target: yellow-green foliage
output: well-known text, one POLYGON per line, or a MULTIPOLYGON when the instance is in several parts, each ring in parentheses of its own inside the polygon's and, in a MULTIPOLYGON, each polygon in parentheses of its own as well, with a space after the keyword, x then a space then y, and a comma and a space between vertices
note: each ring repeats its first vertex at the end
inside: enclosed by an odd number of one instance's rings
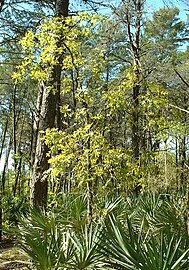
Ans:
MULTIPOLYGON (((89 15, 85 13, 77 16, 70 17, 59 19, 61 18, 53 18, 49 20, 45 20, 43 24, 37 28, 36 33, 28 31, 25 36, 20 42, 23 49, 23 53, 25 57, 21 65, 17 67, 18 71, 11 76, 17 81, 20 81, 27 76, 38 81, 47 81, 51 70, 53 66, 58 63, 64 65, 64 70, 75 68, 79 68, 80 66, 84 64, 84 59, 82 56, 80 48, 81 48, 81 43, 85 38, 89 39, 91 35, 93 28, 101 18, 96 15, 89 15), (65 56, 62 58, 63 54, 65 56)), ((94 66, 94 73, 96 73, 98 68, 94 66)))
MULTIPOLYGON (((106 75, 108 67, 108 61, 114 61, 107 57, 105 45, 100 45, 99 29, 103 29, 104 18, 99 16, 85 14, 61 19, 54 18, 46 21, 34 33, 30 30, 20 42, 23 48, 26 57, 18 68, 18 72, 13 74, 13 78, 17 81, 21 81, 27 77, 42 82, 49 83, 52 69, 57 64, 63 67, 61 82, 61 93, 62 99, 61 112, 64 119, 63 123, 64 127, 63 131, 47 129, 44 135, 44 139, 49 148, 49 162, 51 166, 51 176, 58 179, 61 174, 66 179, 72 181, 72 187, 81 186, 89 181, 93 181, 102 189, 111 187, 132 189, 138 183, 145 187, 147 178, 156 165, 154 161, 158 156, 148 151, 141 151, 139 159, 134 159, 132 155, 131 142, 125 138, 124 129, 127 129, 131 133, 133 122, 132 114, 134 109, 132 95, 133 88, 138 82, 136 76, 136 66, 118 69, 117 74, 106 82, 106 75), (117 130, 121 133, 115 144, 111 140, 110 132, 114 132, 114 138, 117 130)), ((144 82, 141 77, 140 87, 139 104, 137 109, 141 119, 145 121, 144 127, 146 132, 150 129, 154 141, 162 140, 168 122, 165 116, 165 108, 167 108, 167 93, 162 86, 144 82)), ((48 91, 56 91, 54 85, 48 84, 48 91)))
POLYGON ((167 118, 168 102, 168 94, 166 90, 163 86, 159 84, 159 85, 152 83, 146 83, 144 89, 144 93, 141 94, 140 99, 141 109, 141 113, 146 122, 146 129, 152 130, 150 131, 155 134, 155 138, 153 139, 158 140, 165 139, 169 136, 168 133, 171 130, 167 127, 170 126, 170 122, 167 118))
MULTIPOLYGON (((98 184, 105 188, 108 186, 112 179, 119 182, 116 188, 126 186, 132 188, 137 181, 139 176, 139 166, 132 163, 131 154, 130 152, 122 147, 114 148, 109 144, 99 130, 93 130, 90 124, 87 124, 70 134, 54 129, 51 130, 47 129, 44 138, 45 142, 49 147, 49 162, 51 165, 51 172, 52 176, 64 175, 69 171, 72 176, 72 184, 76 186, 81 185, 89 181, 93 181, 98 180, 98 184), (88 172, 88 163, 90 159, 90 172, 88 172), (88 146, 88 141, 90 141, 90 149, 88 146)), ((67 179, 70 180, 70 174, 67 179)))

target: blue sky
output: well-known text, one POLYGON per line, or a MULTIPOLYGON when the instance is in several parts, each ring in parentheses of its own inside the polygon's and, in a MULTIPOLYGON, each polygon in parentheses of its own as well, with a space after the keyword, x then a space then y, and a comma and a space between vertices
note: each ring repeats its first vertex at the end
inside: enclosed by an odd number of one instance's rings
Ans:
MULTIPOLYGON (((166 6, 165 5, 170 7, 173 6, 177 6, 180 10, 180 17, 182 20, 186 20, 187 18, 187 12, 189 15, 189 12, 185 11, 187 10, 187 5, 185 4, 188 0, 153 0, 146 0, 146 5, 149 12, 149 16, 155 11, 162 7, 166 6), (185 3, 182 1, 186 1, 185 3)), ((109 0, 109 1, 111 4, 113 3, 116 7, 120 2, 120 0, 109 0)), ((102 13, 106 13, 109 11, 107 11, 108 9, 104 7, 102 7, 101 10, 102 13)), ((188 8, 189 10, 189 6, 188 4, 188 8)))
POLYGON ((166 5, 165 4, 167 4, 167 6, 171 7, 172 6, 177 6, 180 10, 180 16, 181 20, 182 20, 186 21, 187 19, 187 14, 189 14, 189 12, 187 10, 187 6, 183 1, 173 0, 172 1, 168 0, 167 1, 165 0, 147 0, 146 3, 148 7, 149 5, 149 13, 153 12, 153 11, 157 10, 162 7, 166 5))

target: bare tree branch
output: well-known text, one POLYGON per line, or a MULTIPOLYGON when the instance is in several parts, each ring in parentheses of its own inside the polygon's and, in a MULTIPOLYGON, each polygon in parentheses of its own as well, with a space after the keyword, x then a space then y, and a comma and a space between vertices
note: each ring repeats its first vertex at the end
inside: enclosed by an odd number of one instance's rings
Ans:
POLYGON ((187 82, 186 81, 176 69, 174 69, 175 72, 184 84, 188 87, 189 87, 189 83, 187 82))

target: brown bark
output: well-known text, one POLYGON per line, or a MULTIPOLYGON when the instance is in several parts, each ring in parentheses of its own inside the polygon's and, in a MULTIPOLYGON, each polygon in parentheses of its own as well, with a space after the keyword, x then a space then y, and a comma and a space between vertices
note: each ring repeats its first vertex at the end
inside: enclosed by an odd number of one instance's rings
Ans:
MULTIPOLYGON (((131 16, 129 8, 127 9, 126 14, 126 20, 129 43, 129 44, 131 48, 133 56, 133 74, 134 72, 132 95, 133 104, 132 113, 132 128, 131 126, 132 134, 132 144, 133 156, 136 161, 137 164, 139 164, 140 151, 141 137, 142 137, 140 133, 139 126, 140 111, 139 110, 139 100, 141 83, 140 58, 140 45, 141 23, 142 11, 143 5, 143 1, 141 0, 136 0, 132 2, 136 14, 134 28, 134 33, 133 31, 132 16, 131 16)), ((132 191, 137 194, 139 193, 141 188, 140 184, 136 184, 136 188, 132 191)))
POLYGON ((179 190, 184 190, 182 189, 186 188, 186 183, 187 179, 185 170, 186 158, 186 138, 184 135, 179 145, 179 152, 180 168, 180 173, 178 187, 179 190))
MULTIPOLYGON (((3 190, 3 184, 1 180, 0 183, 0 242, 2 239, 2 206, 3 208, 2 204, 3 190)), ((6 136, 8 125, 8 120, 7 118, 4 131, 2 135, 2 142, 0 152, 0 161, 2 156, 5 143, 6 136)))
MULTIPOLYGON (((88 135, 88 139, 86 145, 87 151, 88 149, 87 162, 87 179, 88 177, 87 184, 87 217, 88 225, 91 225, 93 218, 93 184, 92 180, 91 165, 91 142, 90 135, 88 135)), ((90 124, 90 118, 88 110, 89 110, 87 103, 84 102, 83 104, 86 109, 87 113, 86 114, 86 124, 90 124)), ((90 133, 90 129, 88 132, 90 133)))
MULTIPOLYGON (((37 116, 35 122, 34 131, 34 135, 32 148, 31 165, 30 188, 30 199, 32 207, 39 206, 46 207, 47 201, 48 188, 47 171, 49 167, 47 154, 48 152, 48 148, 45 144, 43 140, 41 140, 41 135, 40 131, 44 131, 48 128, 52 128, 56 126, 57 123, 59 127, 60 125, 59 107, 60 97, 61 69, 62 71, 62 58, 60 57, 57 61, 56 65, 52 66, 51 73, 49 76, 49 80, 41 84, 38 97, 37 108, 37 116), (49 86, 56 90, 56 94, 48 90, 49 86)), ((69 0, 57 0, 56 5, 56 17, 68 16, 68 10, 69 0)), ((60 46, 61 36, 57 44, 60 46)))
POLYGON ((131 6, 126 9, 125 18, 124 22, 126 23, 128 36, 128 40, 133 56, 133 85, 132 98, 133 102, 132 117, 132 142, 133 156, 135 159, 139 159, 140 145, 139 122, 139 106, 140 84, 140 53, 139 55, 140 47, 141 21, 142 13, 143 1, 141 0, 135 0, 131 3, 129 2, 131 6), (134 26, 132 20, 134 15, 130 13, 130 9, 134 9, 136 13, 134 26))
POLYGON ((2 188, 0 185, 0 242, 2 239, 2 188))
POLYGON ((16 116, 17 118, 16 111, 16 85, 14 85, 13 90, 12 103, 13 101, 13 143, 14 159, 14 169, 16 172, 17 166, 17 159, 15 158, 17 153, 17 142, 16 133, 17 125, 17 121, 16 116))
MULTIPOLYGON (((32 206, 42 205, 45 206, 47 202, 47 181, 46 172, 49 167, 47 155, 48 149, 43 140, 41 140, 42 134, 38 131, 44 131, 48 128, 52 128, 55 126, 56 106, 56 95, 51 92, 47 92, 47 86, 41 86, 42 90, 42 101, 38 125, 37 135, 35 149, 35 153, 33 162, 33 166, 31 172, 31 202, 32 206)), ((41 96, 41 90, 40 93, 41 96)))
POLYGON ((13 192, 14 198, 16 195, 16 193, 19 180, 19 177, 21 173, 22 163, 22 157, 20 152, 20 158, 16 172, 15 182, 13 186, 13 192))
MULTIPOLYGON (((140 144, 139 123, 139 105, 140 85, 140 57, 139 53, 140 47, 140 28, 141 24, 142 8, 142 2, 139 0, 140 1, 136 1, 135 6, 137 12, 135 28, 134 39, 132 39, 131 34, 129 34, 129 39, 132 49, 134 57, 134 76, 133 97, 133 111, 132 115, 133 119, 132 118, 133 123, 132 128, 132 136, 133 154, 134 158, 139 159, 140 148, 140 144)), ((131 33, 131 28, 130 23, 128 20, 128 32, 131 33)))
MULTIPOLYGON (((189 237, 189 178, 187 179, 187 183, 186 198, 186 218, 185 216, 186 220, 186 227, 188 235, 189 237)), ((186 168, 189 170, 189 167, 186 168)))
MULTIPOLYGON (((6 155, 5 160, 4 166, 1 179, 0 184, 0 242, 2 238, 2 229, 3 213, 3 209, 2 200, 5 188, 6 171, 6 170, 8 166, 8 162, 11 149, 12 145, 12 143, 11 139, 10 139, 6 155)), ((5 130, 4 134, 6 135, 6 127, 5 130)), ((3 149, 3 146, 2 147, 3 149)))
POLYGON ((87 183, 87 199, 88 203, 87 208, 87 216, 88 224, 91 225, 93 217, 93 190, 92 183, 93 182, 89 181, 87 183))
POLYGON ((2 173, 2 179, 1 177, 2 181, 1 179, 2 189, 3 194, 5 189, 6 173, 8 165, 9 158, 12 146, 12 141, 10 137, 9 144, 7 150, 7 151, 5 159, 4 167, 2 173))
POLYGON ((5 145, 6 137, 8 126, 8 117, 5 124, 5 128, 2 134, 1 143, 2 141, 1 145, 0 154, 0 161, 1 159, 5 145))
MULTIPOLYGON (((87 143, 87 148, 89 152, 88 151, 87 164, 87 172, 88 176, 87 189, 87 199, 88 203, 87 212, 88 218, 87 216, 88 222, 88 224, 91 225, 93 217, 93 184, 91 178, 92 178, 91 171, 91 160, 90 149, 91 147, 90 142, 90 138, 89 136, 87 143)), ((88 113, 87 114, 88 116, 88 113)))

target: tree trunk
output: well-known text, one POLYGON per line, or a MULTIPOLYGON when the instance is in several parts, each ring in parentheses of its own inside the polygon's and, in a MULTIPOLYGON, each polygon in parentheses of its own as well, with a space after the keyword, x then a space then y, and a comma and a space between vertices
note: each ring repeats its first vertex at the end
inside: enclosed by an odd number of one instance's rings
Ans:
POLYGON ((164 143, 164 167, 165 181, 165 186, 167 191, 168 189, 168 184, 169 186, 168 179, 168 166, 167 162, 168 164, 167 157, 167 140, 165 140, 164 143))
POLYGON ((142 9, 142 5, 141 1, 137 1, 135 4, 137 13, 136 17, 136 21, 134 39, 134 41, 130 34, 131 30, 130 27, 131 29, 130 22, 128 26, 129 28, 128 33, 129 31, 129 37, 134 57, 134 76, 133 97, 133 112, 132 116, 133 116, 132 134, 133 154, 134 158, 138 160, 139 159, 140 145, 139 123, 139 105, 140 85, 140 57, 139 53, 140 47, 140 28, 142 12, 141 9, 142 9))
POLYGON ((2 206, 3 208, 2 203, 2 195, 3 197, 2 189, 2 185, 0 182, 0 242, 2 239, 2 222, 3 224, 2 219, 3 209, 2 206))
MULTIPOLYGON (((52 67, 52 70, 48 81, 41 83, 38 97, 37 108, 37 114, 36 119, 34 125, 34 135, 32 148, 31 155, 31 164, 30 187, 30 199, 32 207, 39 206, 46 207, 47 203, 48 184, 47 177, 47 171, 49 167, 47 154, 48 152, 48 148, 45 144, 43 140, 41 140, 42 135, 41 135, 40 131, 44 131, 48 128, 52 128, 56 126, 56 116, 59 123, 59 104, 60 88, 61 78, 62 62, 62 58, 57 61, 57 64, 52 67), (49 86, 56 90, 56 94, 48 90, 49 86)), ((56 17, 68 16, 68 10, 69 0, 57 0, 56 5, 56 17)), ((57 43, 61 46, 60 42, 57 43)), ((60 123, 57 124, 60 125, 60 123)))
POLYGON ((88 200, 87 207, 87 217, 88 225, 91 225, 93 217, 93 190, 92 183, 93 182, 89 181, 87 183, 87 202, 88 200))
MULTIPOLYGON (((187 182, 186 197, 186 217, 185 215, 186 223, 186 227, 188 235, 189 237, 189 178, 187 178, 187 182)), ((187 168, 188 170, 189 172, 189 167, 187 168)))
POLYGON ((134 88, 133 86, 133 105, 132 122, 133 122, 132 127, 132 142, 133 156, 138 162, 140 150, 140 144, 139 127, 139 101, 138 99, 140 91, 139 93, 139 90, 140 88, 137 84, 134 88))
POLYGON ((180 173, 178 187, 179 190, 182 190, 186 188, 186 184, 187 180, 185 168, 186 162, 186 138, 184 135, 181 141, 180 142, 179 147, 179 151, 180 167, 180 173))
POLYGON ((5 159, 4 167, 2 172, 1 183, 2 187, 2 191, 4 194, 5 186, 6 177, 6 173, 8 166, 9 158, 12 146, 12 140, 10 137, 9 143, 6 154, 5 159))
MULTIPOLYGON (((127 28, 129 43, 133 56, 133 62, 134 60, 133 67, 133 86, 132 99, 133 103, 132 114, 132 125, 131 129, 132 133, 132 144, 133 156, 137 164, 139 164, 141 135, 139 128, 139 116, 140 118, 139 111, 139 99, 141 83, 140 79, 141 75, 140 66, 140 45, 141 23, 142 11, 143 5, 143 1, 139 0, 134 0, 133 3, 136 14, 134 29, 134 31, 133 32, 133 28, 131 16, 129 8, 127 9, 126 14, 126 20, 127 28)), ((140 192, 141 187, 140 183, 136 183, 136 186, 133 191, 137 194, 140 192)))
POLYGON ((179 164, 178 159, 179 161, 178 154, 178 140, 176 137, 175 142, 175 149, 176 147, 175 153, 175 157, 176 171, 176 189, 179 190, 179 164))
MULTIPOLYGON (((87 184, 87 199, 88 203, 87 210, 87 214, 88 224, 91 225, 93 217, 93 184, 91 178, 92 178, 91 171, 91 156, 90 149, 91 147, 90 142, 90 138, 89 136, 87 143, 88 154, 87 161, 87 175, 88 179, 87 184)), ((87 114, 87 118, 89 119, 88 112, 87 114)), ((89 120, 88 122, 89 124, 89 120)))
POLYGON ((21 155, 23 154, 20 154, 20 157, 17 169, 15 173, 15 182, 13 186, 13 192, 14 198, 16 195, 16 193, 19 180, 19 177, 21 173, 22 163, 22 156, 21 155))
POLYGON ((14 85, 13 90, 12 103, 13 101, 13 145, 14 161, 14 169, 16 173, 17 165, 17 160, 16 156, 17 152, 17 142, 16 133, 17 125, 16 106, 16 85, 14 85))
POLYGON ((1 159, 5 145, 6 140, 6 136, 8 127, 8 117, 5 124, 5 128, 2 134, 1 143, 2 141, 1 145, 0 154, 0 161, 1 159))

